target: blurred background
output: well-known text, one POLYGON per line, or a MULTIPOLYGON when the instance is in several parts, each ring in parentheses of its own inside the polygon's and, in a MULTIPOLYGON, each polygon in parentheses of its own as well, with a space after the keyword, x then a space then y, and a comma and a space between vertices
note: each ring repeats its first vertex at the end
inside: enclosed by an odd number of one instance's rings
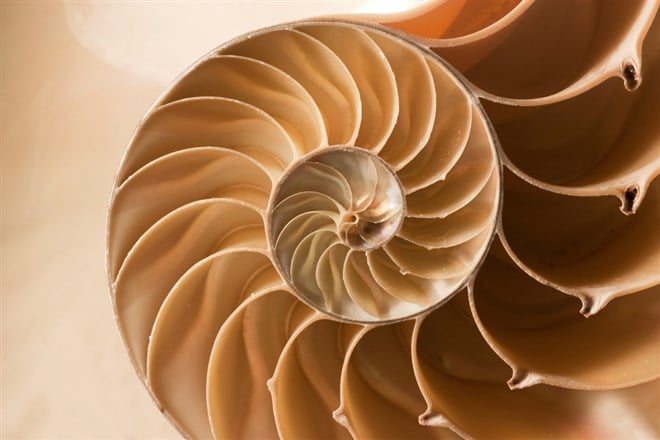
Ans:
POLYGON ((135 126, 166 84, 202 55, 227 40, 254 29, 296 19, 334 13, 400 10, 416 2, 376 1, 233 1, 211 2, 51 2, 25 1, 0 3, 0 98, 1 230, 0 234, 1 382, 0 438, 9 439, 164 439, 181 437, 159 413, 133 370, 116 327, 105 275, 105 234, 106 212, 115 171, 135 126))

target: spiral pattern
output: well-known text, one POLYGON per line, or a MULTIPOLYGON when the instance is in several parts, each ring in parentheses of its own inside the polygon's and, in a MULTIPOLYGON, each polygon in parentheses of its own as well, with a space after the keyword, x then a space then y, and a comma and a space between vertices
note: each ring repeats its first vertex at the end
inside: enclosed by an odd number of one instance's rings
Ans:
MULTIPOLYGON (((445 300, 469 277, 483 253, 494 228, 494 214, 496 210, 496 188, 477 189, 477 194, 464 195, 455 212, 445 217, 423 218, 407 217, 404 192, 400 182, 386 162, 362 149, 351 147, 330 147, 309 155, 293 166, 281 180, 273 195, 268 220, 267 234, 275 263, 285 281, 311 306, 340 319, 366 322, 398 319, 416 314, 445 300)), ((485 168, 486 180, 493 169, 485 168)), ((442 186, 447 187, 451 181, 442 181, 442 186)))
MULTIPOLYGON (((396 438, 515 437, 571 437, 594 426, 595 438, 616 432, 595 413, 576 420, 572 413, 598 400, 657 389, 658 365, 658 257, 659 183, 651 184, 657 169, 635 163, 622 171, 607 161, 572 164, 586 173, 572 183, 588 196, 611 194, 610 173, 622 176, 617 188, 639 188, 624 216, 612 218, 612 199, 572 197, 564 159, 548 153, 546 158, 560 164, 557 179, 531 175, 539 166, 525 147, 533 141, 524 128, 529 125, 566 151, 574 150, 575 142, 560 143, 567 120, 586 113, 608 84, 571 100, 586 78, 553 95, 532 99, 533 85, 519 98, 502 98, 476 88, 420 41, 444 55, 467 50, 469 80, 492 81, 480 71, 489 59, 473 47, 494 41, 451 36, 458 28, 448 28, 449 39, 403 35, 376 25, 316 20, 264 29, 230 42, 199 60, 164 92, 136 130, 118 172, 108 223, 108 268, 117 320, 134 365, 162 410, 185 435, 194 438, 396 438), (500 147, 476 94, 493 100, 485 104, 504 143, 500 147), (584 390, 628 389, 593 395, 584 390), (627 178, 640 175, 645 179, 632 185, 627 178), (626 254, 628 265, 616 260, 626 254)), ((640 98, 614 113, 613 120, 625 119, 630 109, 645 122, 657 110, 656 99, 640 98)), ((657 150, 653 129, 632 124, 643 159, 657 150)), ((508 2, 497 21, 519 16, 523 22, 544 7, 508 2)), ((657 70, 660 27, 656 22, 650 51, 653 71, 657 70)), ((650 77, 640 90, 657 90, 657 79, 650 77)), ((448 2, 436 7, 445 14, 461 2, 448 2)), ((408 21, 391 23, 392 28, 405 29, 408 21)), ((637 5, 647 19, 650 6, 637 5)))

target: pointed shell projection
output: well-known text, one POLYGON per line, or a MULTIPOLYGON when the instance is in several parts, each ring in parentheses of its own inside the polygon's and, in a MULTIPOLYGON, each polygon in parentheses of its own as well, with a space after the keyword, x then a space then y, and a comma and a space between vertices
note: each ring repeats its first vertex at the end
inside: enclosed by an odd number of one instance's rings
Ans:
POLYGON ((619 77, 627 90, 634 91, 643 82, 642 43, 660 6, 657 1, 635 0, 624 2, 596 0, 564 0, 542 1, 518 0, 457 0, 444 2, 429 1, 402 14, 352 16, 351 19, 381 23, 436 52, 461 72, 472 83, 477 94, 491 101, 523 106, 553 103, 574 97, 613 77, 619 77))
POLYGON ((660 35, 655 2, 557 2, 461 1, 428 4, 403 16, 362 16, 361 20, 384 22, 389 27, 331 19, 300 22, 257 31, 226 44, 203 57, 169 86, 138 126, 119 168, 108 220, 108 271, 118 324, 135 368, 162 411, 186 437, 223 439, 310 438, 620 438, 633 431, 642 438, 660 436, 660 426, 648 415, 660 412, 660 232, 660 185, 657 181, 658 117, 655 71, 660 57, 660 35), (574 30, 575 48, 555 41, 560 29, 574 30), (592 134, 598 142, 585 148, 599 157, 574 152, 592 134), (618 90, 608 76, 622 74, 630 91, 618 90), (641 85, 642 53, 650 72, 641 85), (562 68, 556 75, 542 76, 555 62, 562 68), (509 78, 497 69, 520 64, 509 78), (540 20, 549 21, 549 34, 541 36, 540 20), (602 195, 622 197, 622 215, 613 199, 602 195), (626 161, 627 144, 639 159, 626 161), (583 116, 588 122, 575 127, 571 122, 583 116), (607 102, 622 104, 608 113, 607 102), (628 189, 638 190, 628 202, 628 189))

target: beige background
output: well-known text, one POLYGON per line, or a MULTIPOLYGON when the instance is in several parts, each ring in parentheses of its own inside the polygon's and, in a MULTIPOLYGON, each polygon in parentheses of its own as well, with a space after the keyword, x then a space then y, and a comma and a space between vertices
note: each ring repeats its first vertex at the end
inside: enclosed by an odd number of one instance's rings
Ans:
POLYGON ((1 437, 8 439, 178 438, 178 434, 160 415, 132 369, 115 325, 105 277, 104 242, 106 211, 114 173, 133 128, 165 85, 198 57, 228 39, 258 27, 313 15, 350 12, 375 2, 272 2, 163 3, 1 2, 1 216, 2 220, 1 241, 1 437))

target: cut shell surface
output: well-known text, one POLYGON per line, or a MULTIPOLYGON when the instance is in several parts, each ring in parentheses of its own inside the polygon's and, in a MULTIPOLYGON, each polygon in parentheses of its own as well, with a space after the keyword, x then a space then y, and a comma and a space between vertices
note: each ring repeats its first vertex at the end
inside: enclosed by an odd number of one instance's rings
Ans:
MULTIPOLYGON (((137 128, 118 171, 108 219, 108 270, 118 324, 136 370, 162 410, 185 436, 196 438, 511 438, 580 437, 587 430, 601 437, 618 437, 622 429, 601 413, 609 406, 624 412, 641 434, 660 435, 660 425, 639 420, 660 407, 657 397, 660 372, 660 232, 660 189, 646 163, 614 174, 620 183, 643 174, 644 204, 637 198, 625 217, 602 189, 610 179, 597 171, 584 176, 546 175, 523 145, 534 141, 536 131, 557 137, 552 128, 570 126, 568 119, 615 87, 600 76, 589 77, 603 57, 562 82, 501 97, 486 91, 479 73, 497 53, 516 50, 501 33, 533 35, 529 21, 546 10, 535 4, 508 2, 481 21, 465 21, 467 2, 455 1, 442 8, 458 8, 444 31, 431 35, 419 21, 451 13, 435 6, 396 21, 370 17, 391 27, 337 20, 299 22, 258 31, 223 45, 199 60, 164 92, 137 128), (447 55, 463 47, 476 58, 461 62, 447 55), (437 55, 456 63, 466 77, 437 55), (624 253, 629 260, 623 265, 614 260, 624 253)), ((641 41, 656 9, 641 3, 628 13, 637 26, 602 40, 604 54, 614 42, 641 41)), ((659 114, 647 90, 655 90, 655 80, 648 77, 627 109, 648 119, 659 114)), ((635 148, 657 150, 660 141, 654 129, 645 128, 635 148)), ((653 69, 659 57, 655 23, 644 50, 653 69)), ((603 24, 595 23, 593 34, 598 41, 603 24)), ((543 155, 553 148, 542 141, 538 148, 543 155)), ((495 92, 510 86, 497 83, 495 92)))

